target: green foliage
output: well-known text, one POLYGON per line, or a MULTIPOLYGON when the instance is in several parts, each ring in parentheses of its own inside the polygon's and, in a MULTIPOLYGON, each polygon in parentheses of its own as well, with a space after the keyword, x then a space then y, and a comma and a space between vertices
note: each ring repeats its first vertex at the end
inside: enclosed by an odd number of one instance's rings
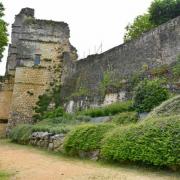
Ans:
POLYGON ((34 125, 33 126, 33 132, 38 132, 38 131, 54 133, 55 134, 61 133, 65 133, 69 132, 72 128, 80 124, 82 124, 91 120, 91 118, 87 116, 83 116, 81 115, 77 116, 65 113, 63 116, 47 118, 48 119, 43 119, 43 120, 39 122, 34 125))
POLYGON ((173 68, 173 73, 176 77, 180 77, 180 54, 177 59, 177 61, 174 67, 173 68))
POLYGON ((151 5, 149 9, 150 19, 150 21, 152 24, 159 25, 166 22, 171 19, 172 19, 180 15, 180 0, 155 0, 151 5))
POLYGON ((34 109, 36 114, 33 116, 35 121, 45 119, 43 118, 53 117, 57 117, 58 115, 63 113, 62 110, 63 112, 62 108, 58 107, 60 106, 60 86, 55 85, 55 88, 54 86, 50 92, 50 90, 46 90, 48 91, 42 95, 39 96, 39 100, 38 100, 34 109), (55 109, 49 110, 49 106, 52 102, 53 104, 55 109))
POLYGON ((39 101, 36 103, 37 107, 35 109, 36 113, 40 113, 38 114, 43 115, 44 112, 47 111, 49 104, 51 101, 51 97, 49 95, 45 94, 44 94, 40 96, 39 97, 39 101))
POLYGON ((8 172, 2 171, 0 169, 0 180, 9 180, 9 179, 11 175, 12 174, 6 173, 8 172))
POLYGON ((66 153, 73 155, 77 155, 80 151, 84 151, 86 152, 98 149, 100 149, 101 145, 101 141, 104 136, 105 132, 106 133, 114 127, 114 125, 108 124, 100 124, 96 125, 90 124, 88 125, 82 125, 77 127, 70 132, 67 136, 64 143, 64 148, 66 153))
POLYGON ((138 162, 138 161, 150 164, 161 166, 179 166, 180 164, 179 152, 180 146, 179 142, 180 136, 180 116, 170 116, 172 117, 155 119, 150 119, 141 123, 127 126, 118 128, 114 130, 111 134, 107 134, 105 139, 103 141, 101 152, 101 156, 106 159, 110 160, 121 161, 134 161, 138 162))
POLYGON ((162 102, 168 99, 169 98, 169 94, 168 90, 164 87, 160 80, 156 79, 154 80, 147 80, 141 81, 135 89, 134 96, 133 101, 134 99, 134 105, 133 105, 135 109, 139 112, 148 112, 153 109, 153 108, 157 106, 162 102))
POLYGON ((149 8, 149 9, 148 13, 138 16, 135 18, 134 22, 126 27, 126 32, 124 36, 124 42, 130 41, 131 40, 136 39, 142 35, 144 33, 152 29, 161 24, 166 22, 171 19, 176 18, 174 17, 180 16, 180 0, 154 0, 149 8))
POLYGON ((74 118, 78 121, 81 122, 89 122, 91 119, 91 117, 89 116, 82 115, 78 115, 74 118))
POLYGON ((86 88, 82 87, 80 87, 76 92, 72 93, 70 98, 75 97, 77 97, 88 96, 89 92, 90 91, 86 88))
POLYGON ((119 125, 133 123, 137 122, 138 118, 138 113, 136 112, 122 112, 124 113, 120 113, 114 116, 112 120, 112 122, 119 125))
POLYGON ((12 141, 20 144, 27 144, 29 141, 29 137, 31 136, 32 132, 32 125, 22 124, 23 125, 19 125, 12 129, 12 131, 11 131, 9 136, 12 141))
POLYGON ((149 14, 145 14, 143 15, 137 16, 132 24, 128 25, 126 28, 126 32, 124 36, 124 42, 125 42, 135 39, 139 37, 144 33, 155 27, 149 20, 149 14))
POLYGON ((111 81, 111 75, 109 71, 107 71, 103 73, 103 78, 100 84, 100 87, 99 87, 101 95, 103 98, 105 96, 106 90, 111 81))
POLYGON ((107 116, 117 114, 117 113, 131 111, 132 109, 132 102, 130 101, 123 101, 125 102, 120 102, 105 106, 104 107, 92 108, 82 111, 78 112, 78 114, 83 115, 94 117, 107 116))
POLYGON ((0 59, 1 61, 3 50, 4 52, 5 45, 6 47, 8 42, 7 33, 7 24, 2 18, 4 15, 4 8, 2 3, 0 1, 0 59))
POLYGON ((33 132, 47 132, 55 134, 65 133, 65 134, 69 132, 72 128, 72 126, 70 126, 63 124, 50 125, 46 124, 48 125, 34 125, 32 129, 33 132))
POLYGON ((166 65, 164 65, 157 67, 151 69, 150 71, 150 75, 153 77, 159 77, 159 78, 163 76, 164 75, 166 75, 169 71, 169 66, 165 64, 166 65))
POLYGON ((61 117, 65 115, 65 112, 63 108, 61 107, 59 107, 55 109, 50 111, 44 112, 42 116, 42 119, 52 118, 61 117))
POLYGON ((180 95, 179 95, 177 96, 176 96, 167 100, 168 101, 165 101, 159 106, 152 110, 152 113, 151 111, 147 118, 151 117, 164 116, 180 115, 180 95))

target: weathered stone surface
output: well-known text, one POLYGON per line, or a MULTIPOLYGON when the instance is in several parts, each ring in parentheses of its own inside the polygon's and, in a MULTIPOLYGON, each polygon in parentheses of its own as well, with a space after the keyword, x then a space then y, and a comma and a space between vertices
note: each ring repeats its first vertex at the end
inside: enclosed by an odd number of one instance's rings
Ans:
POLYGON ((30 138, 30 142, 28 142, 32 145, 48 149, 49 150, 59 152, 63 152, 63 144, 65 136, 66 135, 62 133, 60 134, 55 134, 55 135, 51 133, 45 132, 33 132, 30 138))
MULTIPOLYGON (((177 57, 180 53, 180 17, 177 17, 158 27, 146 33, 136 40, 129 42, 113 48, 101 54, 92 55, 80 60, 76 62, 71 61, 70 55, 66 54, 65 56, 64 63, 62 80, 63 86, 61 92, 62 100, 65 96, 64 102, 65 106, 69 108, 70 101, 73 101, 73 107, 71 105, 71 112, 73 110, 85 108, 90 107, 93 105, 103 105, 104 100, 104 96, 99 89, 103 80, 103 77, 106 72, 112 72, 114 78, 117 82, 121 82, 128 77, 132 76, 132 74, 140 70, 144 65, 148 65, 149 68, 151 68, 165 64, 170 64, 176 61, 177 57), (85 93, 81 93, 80 88, 89 91, 85 93)), ((121 87, 117 93, 117 89, 110 93, 115 93, 115 96, 117 96, 119 92, 128 90, 124 89, 121 87)), ((125 93, 125 97, 121 94, 121 99, 127 98, 129 93, 125 93)), ((114 96, 112 101, 118 98, 114 96)), ((106 104, 110 102, 105 101, 106 104)))
MULTIPOLYGON (((52 21, 35 19, 34 14, 34 9, 25 8, 15 17, 15 21, 12 26, 11 44, 9 46, 8 56, 6 70, 6 74, 5 78, 12 74, 14 78, 12 84, 10 91, 5 90, 0 87, 0 108, 4 113, 3 115, 0 110, 0 119, 4 116, 9 120, 8 129, 10 129, 17 124, 22 123, 31 123, 34 112, 34 106, 35 106, 39 96, 46 92, 47 89, 51 89, 54 84, 60 85, 61 76, 62 72, 62 60, 64 52, 68 52, 72 56, 76 57, 76 49, 72 47, 69 41, 70 33, 69 28, 67 23, 61 22, 52 21), (35 60, 37 56, 40 57, 40 64, 35 66, 35 60), (8 106, 3 106, 6 102, 8 106)), ((9 83, 3 82, 3 87, 5 84, 10 85, 10 81, 9 83)))

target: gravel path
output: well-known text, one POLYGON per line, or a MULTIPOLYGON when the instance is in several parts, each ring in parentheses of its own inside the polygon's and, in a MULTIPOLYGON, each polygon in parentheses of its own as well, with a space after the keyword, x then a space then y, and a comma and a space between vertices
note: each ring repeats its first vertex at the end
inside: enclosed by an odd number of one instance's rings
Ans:
POLYGON ((16 145, 8 143, 5 141, 0 140, 0 170, 5 170, 14 174, 10 179, 13 180, 176 180, 180 179, 175 175, 161 172, 160 173, 147 171, 146 169, 143 173, 142 169, 115 167, 111 167, 98 164, 100 163, 71 159, 59 156, 51 155, 46 152, 36 149, 25 146, 16 145))

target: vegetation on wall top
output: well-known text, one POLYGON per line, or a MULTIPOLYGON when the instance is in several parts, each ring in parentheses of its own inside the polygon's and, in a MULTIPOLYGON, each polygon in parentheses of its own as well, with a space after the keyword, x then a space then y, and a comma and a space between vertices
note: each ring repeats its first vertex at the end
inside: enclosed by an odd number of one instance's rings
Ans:
POLYGON ((3 50, 4 52, 5 46, 7 46, 8 41, 7 34, 7 23, 2 19, 4 15, 4 10, 5 10, 2 3, 0 1, 0 61, 1 61, 3 50))
POLYGON ((136 17, 133 23, 128 25, 126 28, 126 32, 124 36, 124 42, 126 42, 135 39, 139 37, 144 33, 152 29, 157 26, 161 25, 161 24, 166 22, 171 19, 176 18, 174 17, 180 16, 180 0, 154 0, 150 6, 148 11, 146 14, 142 15, 136 17))

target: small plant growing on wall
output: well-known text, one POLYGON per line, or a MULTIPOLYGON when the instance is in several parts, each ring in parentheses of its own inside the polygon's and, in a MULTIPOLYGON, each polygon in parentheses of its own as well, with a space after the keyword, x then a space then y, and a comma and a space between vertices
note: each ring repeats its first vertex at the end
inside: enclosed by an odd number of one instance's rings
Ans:
POLYGON ((44 94, 39 96, 39 100, 38 100, 34 109, 35 111, 35 115, 33 116, 35 121, 43 119, 44 115, 49 109, 49 107, 52 105, 50 104, 54 104, 53 108, 56 108, 60 106, 60 86, 57 85, 55 86, 50 90, 47 90, 44 94))
POLYGON ((177 58, 177 60, 176 64, 173 68, 173 73, 175 77, 180 77, 180 54, 177 58))

